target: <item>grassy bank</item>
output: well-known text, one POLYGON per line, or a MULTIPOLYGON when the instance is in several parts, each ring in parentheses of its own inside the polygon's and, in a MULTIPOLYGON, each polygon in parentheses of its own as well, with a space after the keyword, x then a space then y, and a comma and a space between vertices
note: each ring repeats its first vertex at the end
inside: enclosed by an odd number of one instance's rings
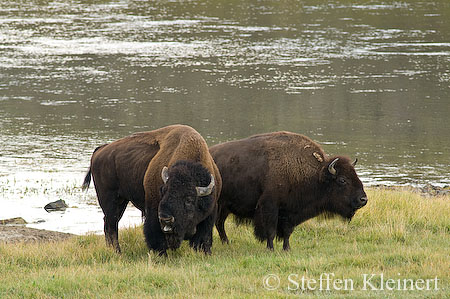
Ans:
POLYGON ((368 190, 369 204, 356 214, 349 225, 337 219, 325 220, 314 219, 297 227, 291 238, 292 251, 286 253, 281 250, 281 242, 277 243, 274 252, 266 251, 265 245, 256 241, 250 227, 234 225, 232 221, 227 221, 227 232, 232 241, 231 245, 222 245, 215 234, 212 257, 192 251, 185 243, 177 252, 170 252, 168 258, 161 258, 147 251, 141 227, 120 231, 120 238, 123 254, 119 256, 105 246, 103 236, 83 236, 57 243, 29 244, 0 244, 0 298, 35 297, 100 297, 113 298, 160 297, 279 297, 304 295, 315 297, 396 297, 439 298, 447 296, 450 290, 450 196, 426 198, 409 191, 378 190, 368 190), (414 290, 409 290, 412 281, 414 290), (381 274, 385 280, 381 285, 381 274))

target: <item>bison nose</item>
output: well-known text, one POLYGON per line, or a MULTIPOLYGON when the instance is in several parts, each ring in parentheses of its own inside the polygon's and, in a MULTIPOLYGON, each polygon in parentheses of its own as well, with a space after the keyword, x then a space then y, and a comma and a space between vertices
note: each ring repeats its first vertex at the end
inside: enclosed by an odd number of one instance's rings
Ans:
POLYGON ((362 207, 366 205, 368 200, 367 197, 368 196, 363 196, 365 197, 362 197, 359 199, 360 203, 360 207, 362 207))
POLYGON ((352 202, 352 207, 355 209, 359 209, 366 205, 368 200, 366 195, 365 195, 361 197, 354 198, 352 202))
POLYGON ((160 212, 159 217, 160 222, 168 223, 170 224, 174 223, 174 219, 175 220, 173 216, 161 213, 160 212))
POLYGON ((165 233, 169 233, 173 231, 173 225, 175 221, 174 217, 169 215, 161 214, 159 216, 159 220, 161 225, 162 231, 165 233))

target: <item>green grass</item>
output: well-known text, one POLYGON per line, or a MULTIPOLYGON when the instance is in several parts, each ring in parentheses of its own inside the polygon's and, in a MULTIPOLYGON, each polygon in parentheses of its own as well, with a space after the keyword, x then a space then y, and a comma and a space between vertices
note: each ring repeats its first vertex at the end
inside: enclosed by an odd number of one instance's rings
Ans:
MULTIPOLYGON (((120 241, 123 253, 118 255, 105 245, 103 236, 82 236, 56 243, 14 244, 0 244, 0 298, 50 298, 54 297, 87 298, 128 298, 159 297, 164 298, 233 297, 238 298, 302 296, 310 297, 351 298, 359 297, 430 298, 444 298, 450 295, 450 196, 425 198, 410 191, 368 190, 369 204, 358 212, 350 224, 337 219, 314 219, 297 227, 291 238, 291 251, 286 253, 281 250, 281 242, 277 242, 274 253, 265 249, 265 244, 257 242, 253 235, 251 226, 235 226, 231 220, 227 221, 227 233, 231 240, 231 245, 222 245, 214 231, 213 255, 207 256, 193 251, 185 242, 181 248, 164 258, 148 252, 145 244, 141 226, 120 231, 120 241), (363 274, 377 274, 370 282, 380 289, 380 275, 384 274, 384 279, 410 279, 414 281, 438 278, 438 290, 419 290, 363 290, 363 274), (325 280, 321 291, 319 285, 320 275, 331 274, 337 279, 353 280, 353 290, 335 290, 331 284, 330 290, 326 291, 325 280), (281 280, 277 290, 267 290, 262 283, 267 274, 274 274, 281 280), (310 279, 311 290, 302 290, 301 277, 316 279, 315 288, 310 279)), ((275 284, 275 277, 267 281, 275 284)))

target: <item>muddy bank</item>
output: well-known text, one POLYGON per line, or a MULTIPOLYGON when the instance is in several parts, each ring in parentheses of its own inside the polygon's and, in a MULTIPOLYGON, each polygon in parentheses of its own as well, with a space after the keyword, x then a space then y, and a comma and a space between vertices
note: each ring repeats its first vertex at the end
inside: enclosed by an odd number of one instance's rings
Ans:
POLYGON ((30 228, 20 225, 0 225, 0 243, 30 242, 42 242, 59 241, 67 239, 76 236, 72 234, 45 230, 30 228))

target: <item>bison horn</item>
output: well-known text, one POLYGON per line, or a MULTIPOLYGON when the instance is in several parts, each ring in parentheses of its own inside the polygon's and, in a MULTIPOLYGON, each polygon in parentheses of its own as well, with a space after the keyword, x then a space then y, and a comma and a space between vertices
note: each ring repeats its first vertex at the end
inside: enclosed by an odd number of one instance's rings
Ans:
POLYGON ((168 171, 168 167, 166 166, 164 166, 161 173, 161 176, 164 184, 166 184, 167 181, 169 177, 168 171))
POLYGON ((352 164, 353 168, 355 166, 358 161, 357 157, 354 162, 352 164))
POLYGON ((333 175, 336 175, 337 172, 334 166, 335 166, 336 162, 340 159, 338 158, 335 159, 330 163, 328 167, 328 171, 333 175))
POLYGON ((211 194, 213 189, 215 185, 215 183, 213 175, 211 175, 211 180, 209 185, 205 187, 196 187, 197 195, 198 196, 200 197, 209 195, 211 194))

